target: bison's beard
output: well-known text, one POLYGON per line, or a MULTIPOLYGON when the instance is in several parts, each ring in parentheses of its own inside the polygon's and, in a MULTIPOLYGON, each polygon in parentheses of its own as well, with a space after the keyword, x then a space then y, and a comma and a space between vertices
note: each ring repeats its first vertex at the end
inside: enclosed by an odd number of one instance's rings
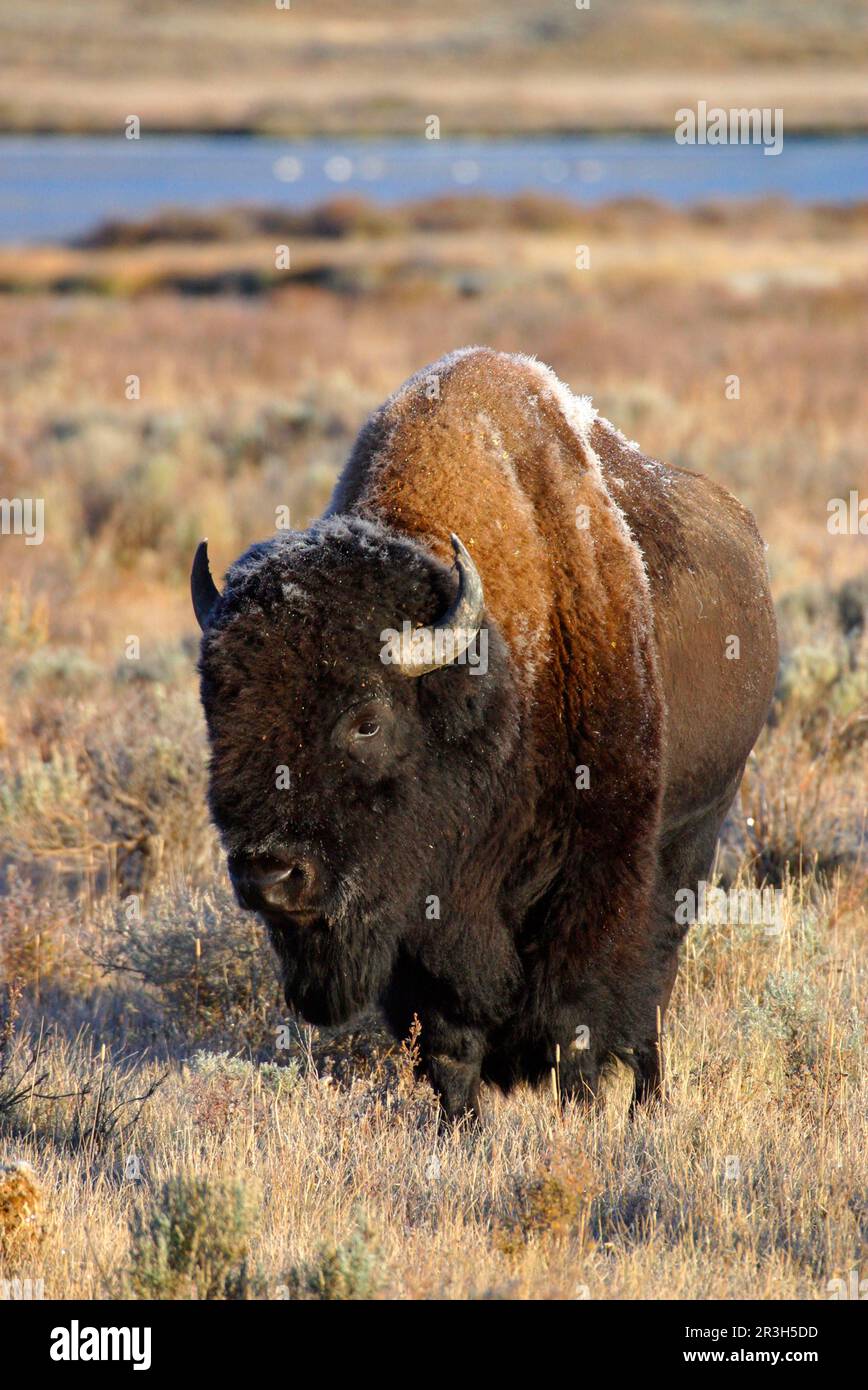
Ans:
POLYGON ((307 1022, 318 1025, 333 1025, 345 1022, 378 1000, 391 974, 397 950, 396 937, 380 920, 375 924, 362 917, 349 926, 323 918, 312 924, 302 925, 270 915, 266 920, 271 941, 278 958, 285 999, 307 1022))

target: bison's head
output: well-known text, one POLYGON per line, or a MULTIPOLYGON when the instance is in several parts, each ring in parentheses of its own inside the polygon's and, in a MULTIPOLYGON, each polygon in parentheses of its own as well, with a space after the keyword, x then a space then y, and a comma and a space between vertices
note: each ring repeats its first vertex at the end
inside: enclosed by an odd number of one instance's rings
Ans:
POLYGON ((241 905, 262 914, 281 963, 286 1000, 312 1022, 339 1022, 381 995, 406 936, 437 929, 439 914, 458 910, 457 881, 466 875, 475 845, 501 802, 501 786, 517 736, 516 706, 505 646, 495 629, 483 621, 481 581, 468 554, 454 538, 458 578, 422 547, 366 521, 332 517, 305 533, 287 533, 252 547, 230 568, 221 594, 211 580, 203 542, 193 567, 193 603, 203 631, 200 666, 202 696, 211 743, 210 806, 228 855, 230 873, 241 905))

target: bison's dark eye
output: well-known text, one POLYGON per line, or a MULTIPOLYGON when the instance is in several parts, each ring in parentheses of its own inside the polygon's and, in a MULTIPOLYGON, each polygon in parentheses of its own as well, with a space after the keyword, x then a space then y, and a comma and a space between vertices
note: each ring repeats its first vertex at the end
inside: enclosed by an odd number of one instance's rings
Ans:
POLYGON ((377 775, 381 774, 399 754, 401 741, 393 708, 384 700, 373 697, 357 704, 344 712, 336 722, 331 735, 332 743, 357 766, 377 775))

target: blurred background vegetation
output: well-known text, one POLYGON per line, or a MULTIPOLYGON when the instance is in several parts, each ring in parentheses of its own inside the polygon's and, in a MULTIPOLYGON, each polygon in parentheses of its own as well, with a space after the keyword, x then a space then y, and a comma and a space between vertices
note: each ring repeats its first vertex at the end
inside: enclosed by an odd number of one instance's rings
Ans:
POLYGON ((115 131, 126 114, 134 111, 151 130, 256 132, 288 135, 417 132, 420 111, 438 113, 450 134, 671 128, 672 110, 706 96, 724 106, 786 106, 789 130, 865 129, 867 113, 868 16, 861 0, 826 0, 820 5, 791 0, 596 0, 580 11, 572 0, 502 0, 469 6, 457 0, 365 0, 291 0, 291 9, 278 11, 271 0, 68 0, 60 6, 52 0, 0 0, 0 127, 9 130, 115 131))

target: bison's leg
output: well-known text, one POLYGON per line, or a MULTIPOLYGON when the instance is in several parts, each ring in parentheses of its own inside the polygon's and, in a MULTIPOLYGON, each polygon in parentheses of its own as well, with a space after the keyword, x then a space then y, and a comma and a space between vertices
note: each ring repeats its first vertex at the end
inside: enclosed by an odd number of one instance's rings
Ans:
POLYGON ((427 1013, 421 1018, 422 1026, 420 1038, 422 1072, 429 1080, 439 1099, 442 1118, 447 1124, 467 1118, 477 1121, 480 1117, 479 1089, 484 1043, 483 1036, 470 1029, 456 1026, 436 1014, 427 1013))
POLYGON ((664 1097, 664 1081, 663 1026, 667 1008, 677 975, 679 960, 680 936, 670 944, 663 956, 662 971, 656 999, 649 1002, 653 1011, 653 1017, 650 1010, 646 1034, 640 1043, 634 1047, 634 1091, 631 1103, 631 1115, 635 1113, 637 1108, 659 1101, 664 1097))
POLYGON ((596 1100, 599 1084, 600 1069, 596 1060, 591 1060, 582 1065, 570 1065, 569 1060, 564 1062, 563 1055, 557 1080, 560 1099, 562 1105, 572 1100, 584 1106, 589 1106, 596 1100))
POLYGON ((737 789, 737 782, 687 830, 661 848, 656 898, 656 927, 654 944, 657 960, 657 987, 655 997, 649 1000, 645 1035, 634 1049, 636 1075, 631 1112, 637 1107, 660 1099, 664 1091, 662 1040, 663 1023, 677 974, 680 946, 688 927, 674 921, 678 890, 689 889, 697 895, 699 882, 711 871, 720 828, 737 789))
POLYGON ((677 973, 678 958, 677 948, 671 959, 668 980, 664 985, 655 1013, 655 1029, 653 1037, 647 1038, 644 1043, 634 1049, 635 1071, 634 1091, 631 1104, 631 1115, 640 1106, 658 1101, 664 1096, 664 1062, 662 1046, 662 1032, 665 1013, 677 973))
POLYGON ((445 1128, 466 1118, 475 1123, 482 1119, 479 1097, 480 1079, 478 1070, 445 1057, 427 1059, 425 1071, 438 1097, 440 1105, 441 1120, 445 1128))

